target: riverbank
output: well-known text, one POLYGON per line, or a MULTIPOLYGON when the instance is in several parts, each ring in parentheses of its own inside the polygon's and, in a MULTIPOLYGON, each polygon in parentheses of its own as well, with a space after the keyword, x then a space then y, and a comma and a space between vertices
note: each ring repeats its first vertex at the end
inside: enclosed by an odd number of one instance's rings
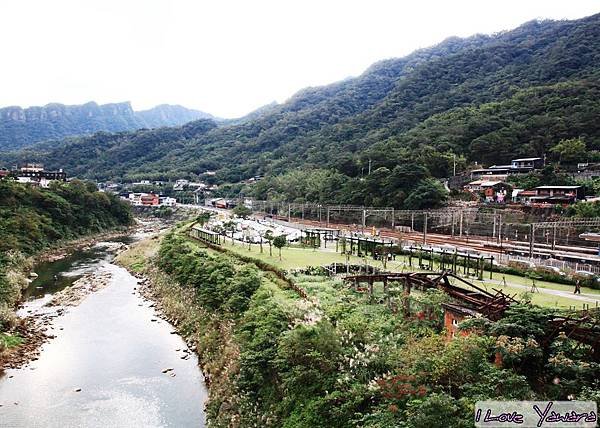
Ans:
MULTIPOLYGON (((37 359, 43 344, 54 337, 52 324, 54 319, 63 315, 71 307, 79 305, 89 294, 96 292, 106 287, 112 279, 110 272, 99 271, 85 274, 70 286, 53 294, 49 300, 41 299, 42 305, 34 308, 26 309, 22 301, 19 311, 21 316, 15 317, 12 328, 2 334, 16 339, 13 346, 7 347, 0 354, 0 374, 3 370, 20 368, 37 359)), ((114 256, 123 248, 121 244, 108 245, 106 252, 114 256)))
POLYGON ((128 236, 141 229, 141 225, 137 224, 130 227, 106 232, 89 236, 82 237, 71 241, 60 243, 53 247, 48 248, 39 252, 31 257, 30 261, 33 265, 45 262, 52 262, 65 258, 74 252, 83 250, 92 246, 99 242, 113 240, 128 236))

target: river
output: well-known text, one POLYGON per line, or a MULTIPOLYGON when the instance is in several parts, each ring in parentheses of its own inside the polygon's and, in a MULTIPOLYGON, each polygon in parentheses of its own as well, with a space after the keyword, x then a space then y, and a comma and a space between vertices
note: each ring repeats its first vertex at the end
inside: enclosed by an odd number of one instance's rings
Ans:
POLYGON ((38 279, 24 293, 27 299, 21 313, 46 313, 52 309, 44 306, 54 292, 71 285, 77 278, 87 272, 112 275, 108 286, 88 296, 77 306, 67 308, 64 314, 52 318, 48 331, 56 337, 43 345, 39 358, 23 368, 7 370, 0 378, 0 427, 202 427, 206 424, 203 409, 207 394, 197 359, 171 325, 158 317, 151 304, 136 292, 137 280, 124 269, 110 262, 112 256, 102 243, 87 251, 78 252, 66 259, 37 266, 38 279))

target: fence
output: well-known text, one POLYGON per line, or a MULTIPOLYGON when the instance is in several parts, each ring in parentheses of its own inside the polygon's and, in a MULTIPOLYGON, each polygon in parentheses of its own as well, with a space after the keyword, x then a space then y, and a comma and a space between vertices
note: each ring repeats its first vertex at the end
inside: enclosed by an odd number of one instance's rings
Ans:
POLYGON ((564 272, 588 272, 591 274, 600 275, 600 266, 587 263, 582 263, 567 261, 568 260, 544 259, 540 258, 507 254, 499 254, 496 258, 499 264, 507 265, 509 262, 514 261, 528 264, 532 263, 537 266, 544 266, 557 268, 564 272))

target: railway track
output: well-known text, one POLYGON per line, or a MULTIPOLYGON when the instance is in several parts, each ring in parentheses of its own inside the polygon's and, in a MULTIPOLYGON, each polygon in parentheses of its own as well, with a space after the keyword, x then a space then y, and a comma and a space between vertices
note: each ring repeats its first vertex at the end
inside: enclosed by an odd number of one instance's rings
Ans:
MULTIPOLYGON (((432 233, 428 233, 426 239, 426 245, 450 245, 462 247, 476 251, 500 254, 504 252, 501 248, 489 247, 485 246, 486 239, 468 238, 470 239, 453 237, 446 235, 432 233)), ((291 222, 304 225, 324 228, 326 227, 355 232, 361 232, 363 228, 356 225, 330 222, 328 226, 325 222, 291 217, 291 222)), ((418 244, 423 242, 423 234, 419 232, 406 232, 394 231, 388 228, 378 228, 381 237, 391 239, 412 241, 418 244)), ((273 215, 272 218, 283 221, 288 221, 288 217, 273 215)), ((372 228, 365 228, 366 233, 372 228)))
MULTIPOLYGON (((521 241, 511 241, 503 242, 501 247, 495 240, 491 241, 489 237, 477 236, 464 237, 446 235, 434 233, 427 233, 425 242, 423 242, 423 232, 404 232, 387 228, 378 228, 381 237, 404 241, 412 241, 416 245, 421 244, 439 246, 453 246, 465 250, 490 254, 507 254, 529 255, 529 243, 521 241)), ((541 243, 535 243, 534 256, 545 258, 549 257, 566 260, 594 262, 598 260, 591 260, 596 256, 597 252, 596 248, 556 245, 553 250, 549 244, 541 243)), ((317 221, 292 217, 290 222, 318 228, 331 228, 356 232, 362 232, 363 228, 355 224, 335 223, 330 221, 329 224, 317 221)), ((273 215, 274 219, 288 221, 288 217, 273 215)), ((368 233, 371 228, 366 227, 363 232, 368 233)))

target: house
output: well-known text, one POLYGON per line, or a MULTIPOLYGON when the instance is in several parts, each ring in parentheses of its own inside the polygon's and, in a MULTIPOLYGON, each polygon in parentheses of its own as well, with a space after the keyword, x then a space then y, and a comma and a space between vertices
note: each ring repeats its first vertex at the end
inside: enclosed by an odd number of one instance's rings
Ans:
POLYGON ((10 175, 10 171, 5 168, 1 168, 3 169, 0 169, 0 179, 7 177, 10 175))
POLYGON ((534 157, 530 158, 520 158, 511 160, 511 165, 493 165, 488 168, 482 168, 471 171, 471 179, 480 178, 485 178, 490 181, 495 180, 505 181, 509 175, 524 174, 532 171, 532 170, 541 168, 544 166, 544 162, 543 158, 534 157))
POLYGON ((171 197, 159 197, 159 204, 160 206, 164 206, 171 207, 176 206, 176 199, 171 197))
POLYGON ((511 168, 516 169, 528 169, 532 170, 542 168, 544 165, 544 160, 539 157, 533 157, 529 158, 525 158, 515 159, 511 161, 511 168))
POLYGON ((140 198, 141 204, 143 206, 158 206, 159 204, 159 196, 155 194, 149 193, 151 194, 142 194, 140 198))
POLYGON ((584 199, 584 194, 582 186, 538 186, 536 188, 519 192, 517 198, 519 202, 527 204, 539 203, 540 204, 570 204, 584 199))
POLYGON ((129 193, 127 198, 133 206, 167 206, 171 207, 176 206, 176 199, 171 197, 167 197, 161 196, 151 193, 129 193))
POLYGON ((459 323, 468 318, 474 317, 480 314, 474 310, 461 305, 446 303, 442 303, 441 305, 444 311, 444 328, 445 326, 447 340, 450 340, 458 335, 461 336, 467 336, 470 332, 467 330, 458 330, 459 323))
POLYGON ((46 171, 42 164, 32 164, 28 163, 20 168, 10 171, 9 175, 15 178, 19 182, 44 187, 48 187, 51 181, 67 181, 66 173, 61 168, 57 171, 46 171))
POLYGON ((474 179, 493 181, 505 181, 512 172, 510 166, 498 166, 494 165, 490 167, 478 169, 471 171, 471 178, 474 179))
POLYGON ((493 202, 504 203, 506 200, 506 196, 511 189, 511 186, 501 181, 476 180, 466 185, 465 189, 473 193, 479 193, 484 198, 486 202, 493 202))

